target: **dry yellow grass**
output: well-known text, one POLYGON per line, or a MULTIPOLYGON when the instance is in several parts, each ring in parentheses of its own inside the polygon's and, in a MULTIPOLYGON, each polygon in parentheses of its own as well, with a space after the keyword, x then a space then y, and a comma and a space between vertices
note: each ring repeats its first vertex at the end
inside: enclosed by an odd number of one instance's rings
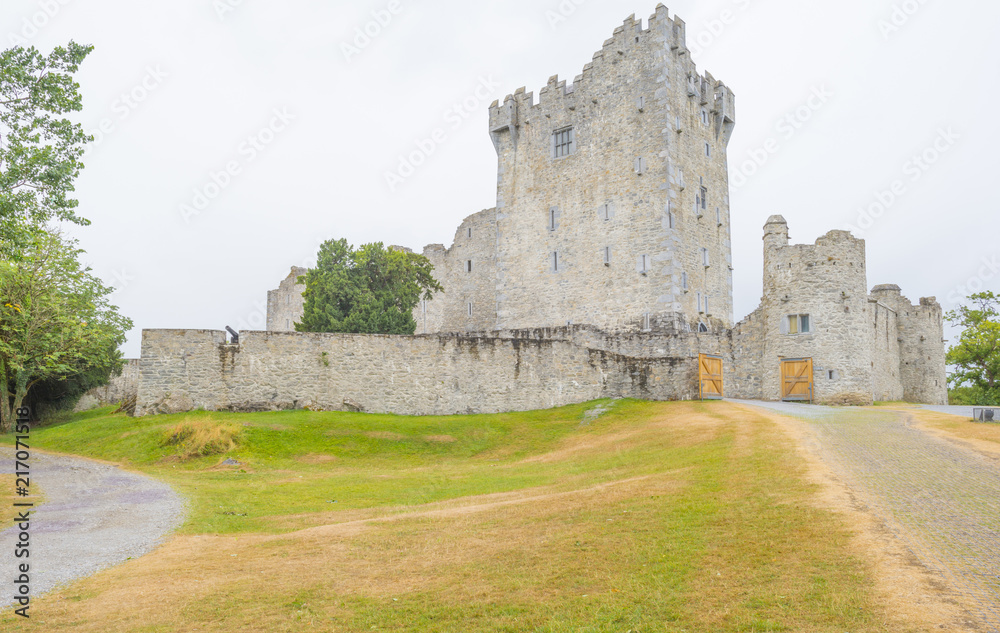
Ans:
MULTIPOLYGON (((874 572, 844 516, 833 511, 789 432, 767 415, 725 403, 649 403, 644 421, 622 420, 598 432, 582 432, 533 457, 510 460, 510 469, 561 467, 563 474, 554 484, 408 506, 359 508, 311 514, 308 528, 285 534, 189 535, 175 537, 152 554, 85 579, 37 601, 25 630, 146 633, 200 631, 236 632, 349 631, 745 631, 892 632, 925 631, 938 624, 917 614, 895 615, 875 589, 874 572)), ((274 516, 273 522, 296 522, 292 516, 274 516)), ((15 621, 3 614, 0 629, 15 621)))
POLYGON ((215 455, 222 455, 236 448, 242 430, 238 424, 220 424, 194 419, 186 419, 177 424, 165 433, 163 443, 167 446, 176 447, 177 452, 176 456, 182 460, 215 455))

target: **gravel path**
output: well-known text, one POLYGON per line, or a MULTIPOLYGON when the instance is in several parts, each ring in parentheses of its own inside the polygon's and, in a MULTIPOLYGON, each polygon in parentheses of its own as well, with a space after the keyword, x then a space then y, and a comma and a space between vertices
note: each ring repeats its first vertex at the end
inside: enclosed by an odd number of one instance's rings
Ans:
POLYGON ((826 407, 791 403, 736 401, 808 420, 816 438, 819 454, 845 482, 921 561, 965 599, 985 631, 1000 632, 1000 469, 995 461, 913 427, 904 413, 826 407))
MULTIPOLYGON (((31 597, 36 597, 56 587, 152 551, 168 533, 179 527, 184 517, 184 502, 169 486, 142 475, 125 472, 113 466, 78 458, 31 452, 31 485, 39 487, 46 498, 30 517, 30 558, 16 559, 14 555, 19 529, 9 528, 0 533, 0 577, 8 581, 3 586, 11 588, 17 563, 29 561, 31 597)), ((14 470, 14 452, 3 447, 0 451, 0 476, 12 478, 14 470)), ((13 605, 12 590, 4 590, 0 595, 0 609, 13 605)))

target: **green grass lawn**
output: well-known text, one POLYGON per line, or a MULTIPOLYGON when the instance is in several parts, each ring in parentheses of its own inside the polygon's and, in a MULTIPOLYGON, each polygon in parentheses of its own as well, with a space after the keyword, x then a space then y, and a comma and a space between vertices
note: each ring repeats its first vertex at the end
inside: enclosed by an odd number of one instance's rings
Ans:
MULTIPOLYGON (((177 537, 152 554, 91 577, 39 600, 33 612, 45 631, 539 631, 920 631, 892 621, 874 593, 870 568, 850 545, 850 533, 841 517, 821 507, 792 443, 766 415, 726 404, 618 402, 596 420, 584 416, 596 403, 528 413, 423 418, 305 411, 252 414, 204 413, 133 419, 102 410, 76 416, 68 423, 32 431, 35 447, 114 461, 170 483, 190 501, 190 516, 177 537), (201 445, 176 441, 186 424, 223 453, 185 459, 201 445), (240 466, 219 466, 227 458, 240 466)), ((0 614, 0 626, 15 622, 0 614)))

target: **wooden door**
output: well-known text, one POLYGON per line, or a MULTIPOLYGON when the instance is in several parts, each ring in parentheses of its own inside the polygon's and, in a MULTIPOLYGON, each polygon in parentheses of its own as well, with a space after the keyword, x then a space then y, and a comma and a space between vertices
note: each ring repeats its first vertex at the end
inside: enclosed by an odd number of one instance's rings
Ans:
POLYGON ((702 354, 699 357, 699 368, 700 398, 704 400, 709 399, 713 400, 722 399, 723 395, 723 360, 721 357, 702 354))
POLYGON ((789 359, 782 361, 781 369, 782 383, 782 400, 789 401, 812 401, 814 396, 813 371, 813 359, 789 359))

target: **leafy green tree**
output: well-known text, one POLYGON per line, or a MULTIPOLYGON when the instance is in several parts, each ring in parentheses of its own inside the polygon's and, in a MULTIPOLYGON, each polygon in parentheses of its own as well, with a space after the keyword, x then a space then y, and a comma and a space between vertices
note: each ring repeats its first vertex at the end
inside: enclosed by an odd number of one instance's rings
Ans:
POLYGON ((961 393, 963 400, 979 405, 1000 404, 1000 297, 989 291, 969 296, 970 306, 963 306, 946 314, 946 320, 963 328, 957 344, 951 347, 947 354, 947 363, 955 368, 949 380, 954 392, 961 393))
POLYGON ((33 387, 42 383, 81 376, 94 371, 121 372, 123 361, 119 348, 133 323, 118 313, 117 308, 107 301, 112 291, 80 264, 77 244, 56 234, 43 232, 35 234, 31 245, 19 260, 0 260, 0 402, 0 431, 9 431, 14 411, 20 407, 33 387))
POLYGON ((432 293, 444 290, 432 275, 433 267, 425 256, 398 250, 384 248, 382 243, 366 244, 356 250, 343 239, 326 241, 319 250, 317 265, 303 277, 306 287, 304 313, 301 323, 296 323, 296 330, 301 332, 413 334, 417 328, 412 313, 421 298, 432 299, 432 293))
POLYGON ((0 52, 0 257, 12 259, 20 256, 20 252, 45 225, 56 220, 85 225, 89 222, 75 214, 79 202, 72 198, 73 183, 83 166, 80 161, 86 144, 91 140, 80 124, 72 123, 61 115, 82 109, 82 99, 73 75, 93 48, 70 42, 66 48, 58 47, 45 56, 34 48, 16 47, 0 52))

